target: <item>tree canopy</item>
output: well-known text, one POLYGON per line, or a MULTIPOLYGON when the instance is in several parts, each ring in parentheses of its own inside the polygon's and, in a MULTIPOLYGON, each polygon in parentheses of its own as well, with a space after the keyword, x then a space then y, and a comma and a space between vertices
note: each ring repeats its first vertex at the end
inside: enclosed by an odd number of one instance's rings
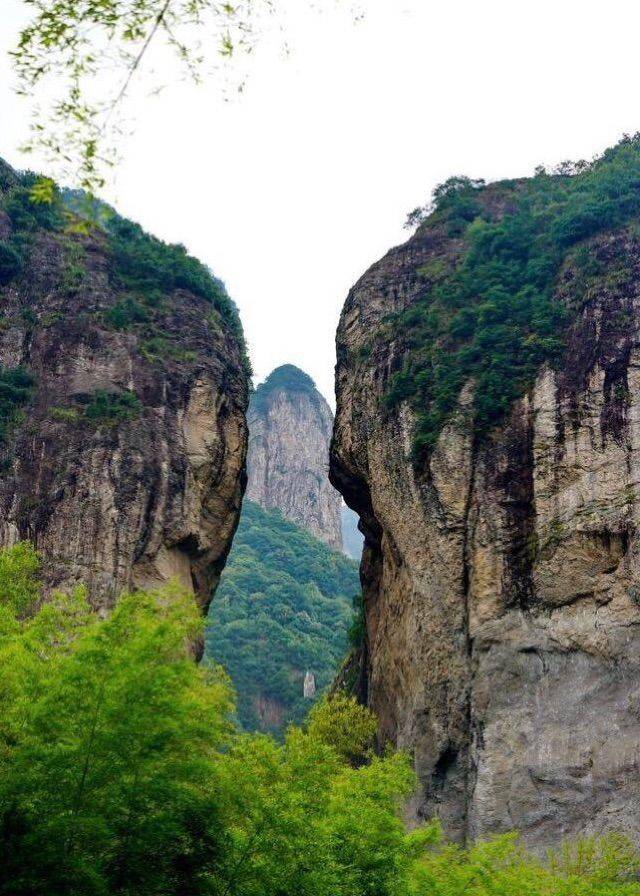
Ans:
POLYGON ((37 553, 26 543, 0 552, 0 892, 5 896, 503 896, 639 896, 640 855, 624 837, 616 835, 564 844, 544 862, 527 854, 511 834, 464 848, 443 843, 437 823, 431 822, 407 833, 401 807, 416 783, 407 756, 389 750, 378 756, 373 748, 375 720, 369 711, 341 694, 314 707, 307 722, 290 728, 281 744, 264 735, 242 735, 232 726, 233 697, 228 679, 220 668, 195 664, 187 648, 203 627, 192 596, 175 587, 123 595, 107 619, 92 613, 82 589, 40 600, 37 553))

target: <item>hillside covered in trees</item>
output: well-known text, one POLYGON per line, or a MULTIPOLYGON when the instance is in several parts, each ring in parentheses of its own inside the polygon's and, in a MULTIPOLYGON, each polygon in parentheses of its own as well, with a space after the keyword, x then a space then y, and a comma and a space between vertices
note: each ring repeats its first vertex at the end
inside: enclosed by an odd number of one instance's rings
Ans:
POLYGON ((206 638, 206 654, 227 668, 238 694, 238 717, 244 728, 280 731, 290 721, 300 722, 311 703, 303 698, 303 680, 307 670, 314 675, 317 690, 321 691, 328 686, 347 650, 348 631, 353 615, 353 598, 359 591, 357 565, 275 511, 266 512, 252 502, 245 500, 240 523, 220 585, 210 608, 206 638))

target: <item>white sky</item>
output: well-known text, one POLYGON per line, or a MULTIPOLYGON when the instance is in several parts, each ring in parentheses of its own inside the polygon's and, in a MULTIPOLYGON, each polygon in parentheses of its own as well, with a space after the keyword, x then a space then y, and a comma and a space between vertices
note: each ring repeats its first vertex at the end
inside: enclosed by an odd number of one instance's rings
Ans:
MULTIPOLYGON (((333 399, 334 335, 340 308, 353 281, 388 248, 407 237, 401 228, 407 212, 427 199, 434 185, 455 173, 490 179, 530 174, 537 164, 554 164, 566 158, 589 158, 626 133, 640 129, 639 6, 637 2, 573 0, 482 0, 361 0, 368 12, 364 21, 353 25, 346 11, 309 12, 305 0, 284 0, 293 4, 286 34, 293 53, 285 59, 279 40, 268 38, 253 58, 246 92, 226 102, 214 81, 201 88, 179 82, 155 99, 139 101, 133 110, 137 131, 124 147, 124 159, 103 197, 162 239, 182 242, 222 278, 240 310, 258 382, 277 364, 293 362, 310 373, 328 399, 333 399)), ((26 132, 27 109, 11 92, 6 49, 12 45, 26 10, 20 0, 1 0, 0 21, 0 154, 19 167, 29 162, 16 151, 26 132)))

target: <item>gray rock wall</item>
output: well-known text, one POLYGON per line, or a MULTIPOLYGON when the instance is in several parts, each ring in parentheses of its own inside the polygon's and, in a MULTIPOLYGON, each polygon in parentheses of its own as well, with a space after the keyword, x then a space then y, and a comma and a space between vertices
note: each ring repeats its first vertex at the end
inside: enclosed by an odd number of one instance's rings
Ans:
POLYGON ((328 404, 306 375, 287 364, 287 369, 300 376, 300 389, 296 384, 296 377, 292 376, 289 384, 273 388, 268 378, 265 386, 258 387, 257 400, 252 399, 248 413, 249 435, 247 497, 265 509, 279 509, 286 518, 308 530, 336 550, 342 550, 341 497, 328 480, 329 450, 333 420, 333 415, 328 404))
MULTIPOLYGON (((338 330, 337 409, 331 459, 331 479, 360 516, 367 536, 362 565, 367 637, 360 659, 359 693, 380 716, 380 738, 412 752, 420 785, 409 811, 416 819, 439 815, 449 835, 465 839, 518 828, 529 846, 542 850, 564 835, 622 829, 640 841, 640 588, 638 526, 640 509, 640 242, 627 232, 602 237, 590 247, 605 267, 615 263, 617 275, 592 284, 579 298, 583 305, 570 333, 566 360, 556 372, 541 368, 534 389, 514 406, 504 427, 482 440, 475 437, 468 413, 472 384, 463 392, 458 413, 445 428, 428 463, 418 468, 409 460, 414 419, 406 405, 390 413, 380 405, 390 373, 400 365, 405 348, 398 332, 374 338, 387 313, 408 307, 424 288, 416 269, 444 253, 454 257, 459 248, 436 228, 421 231, 370 269, 348 295, 338 330)), ((575 283, 571 269, 564 270, 558 285, 558 300, 575 283)))

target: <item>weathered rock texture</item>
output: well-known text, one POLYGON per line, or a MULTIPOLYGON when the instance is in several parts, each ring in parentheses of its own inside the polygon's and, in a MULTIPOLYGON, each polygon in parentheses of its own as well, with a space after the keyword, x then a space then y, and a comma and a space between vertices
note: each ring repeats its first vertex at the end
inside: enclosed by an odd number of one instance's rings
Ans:
POLYGON ((342 550, 341 497, 328 480, 328 457, 333 421, 333 415, 328 404, 307 375, 291 364, 276 369, 256 391, 251 400, 248 413, 249 435, 247 497, 265 509, 279 509, 286 518, 308 530, 336 550, 342 550))
POLYGON ((1 289, 0 366, 7 368, 25 366, 35 378, 35 394, 2 449, 4 459, 0 475, 0 545, 9 545, 19 539, 31 539, 43 554, 46 589, 85 583, 95 608, 108 608, 123 589, 158 585, 173 577, 194 591, 203 609, 208 606, 238 521, 244 483, 247 383, 243 369, 241 340, 212 312, 211 303, 185 290, 176 290, 153 313, 153 328, 181 351, 159 358, 144 349, 144 333, 112 328, 104 316, 121 296, 110 279, 104 235, 66 235, 41 231, 33 236, 26 273, 1 289), (114 421, 86 417, 87 403, 101 393, 117 396, 134 391, 140 407, 129 419, 114 421), (81 250, 82 274, 69 285, 69 250, 81 250))
POLYGON ((621 829, 640 840, 640 593, 638 523, 640 512, 640 242, 636 232, 618 232, 593 240, 590 250, 610 274, 583 288, 568 265, 559 277, 558 297, 578 291, 584 304, 572 327, 565 361, 557 372, 541 368, 533 390, 516 404, 502 429, 479 441, 474 435, 467 411, 471 387, 462 394, 458 415, 446 426, 428 463, 416 471, 409 459, 413 426, 411 410, 382 411, 380 402, 390 373, 400 365, 405 348, 400 334, 370 343, 386 314, 408 307, 425 287, 416 270, 434 258, 455 255, 460 247, 436 228, 422 230, 371 268, 350 292, 338 328, 337 405, 330 478, 361 517, 366 537, 362 567, 367 632, 359 681, 360 694, 380 716, 380 737, 412 751, 421 787, 411 808, 414 817, 440 816, 448 833, 465 838, 518 828, 533 849, 555 844, 561 835, 621 829))

